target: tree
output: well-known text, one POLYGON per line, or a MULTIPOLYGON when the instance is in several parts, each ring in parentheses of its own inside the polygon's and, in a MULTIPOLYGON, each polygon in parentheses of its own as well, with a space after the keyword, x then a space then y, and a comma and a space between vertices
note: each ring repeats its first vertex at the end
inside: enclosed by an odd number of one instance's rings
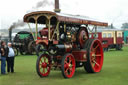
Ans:
POLYGON ((111 29, 116 29, 116 28, 111 22, 111 25, 107 25, 109 26, 106 28, 111 29))
POLYGON ((121 28, 124 29, 128 29, 128 23, 123 23, 121 28))

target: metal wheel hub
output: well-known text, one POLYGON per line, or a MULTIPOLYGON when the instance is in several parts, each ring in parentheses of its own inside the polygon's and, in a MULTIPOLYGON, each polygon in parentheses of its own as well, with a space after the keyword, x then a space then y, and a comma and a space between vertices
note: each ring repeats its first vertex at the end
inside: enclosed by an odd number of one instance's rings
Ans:
POLYGON ((68 63, 66 65, 65 63, 65 68, 72 68, 72 64, 68 63))
POLYGON ((69 68, 72 68, 72 64, 69 64, 69 68))
POLYGON ((47 63, 45 62, 44 63, 43 62, 41 66, 43 67, 41 68, 46 68, 47 67, 47 63))

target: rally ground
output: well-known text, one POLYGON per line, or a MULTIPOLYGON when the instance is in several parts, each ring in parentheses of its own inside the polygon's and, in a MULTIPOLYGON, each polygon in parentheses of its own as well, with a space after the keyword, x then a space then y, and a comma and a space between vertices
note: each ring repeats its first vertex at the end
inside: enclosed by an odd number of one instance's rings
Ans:
POLYGON ((102 70, 100 73, 90 74, 85 71, 83 67, 81 68, 77 68, 74 77, 70 79, 64 79, 62 75, 60 70, 51 70, 50 74, 48 77, 42 78, 39 77, 36 72, 36 64, 37 56, 33 55, 27 55, 21 56, 23 55, 17 56, 16 55, 15 62, 15 73, 11 74, 11 73, 5 75, 1 75, 0 73, 0 85, 127 85, 128 83, 128 47, 123 47, 123 50, 121 51, 117 51, 113 49, 108 52, 105 52, 104 55, 104 62, 102 70))

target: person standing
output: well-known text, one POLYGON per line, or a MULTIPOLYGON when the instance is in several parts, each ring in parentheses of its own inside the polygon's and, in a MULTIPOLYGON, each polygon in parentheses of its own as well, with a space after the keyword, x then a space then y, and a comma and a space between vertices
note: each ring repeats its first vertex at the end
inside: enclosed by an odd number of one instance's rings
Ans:
POLYGON ((7 48, 6 50, 6 45, 5 41, 1 41, 1 50, 0 48, 1 52, 1 74, 6 74, 6 69, 5 71, 6 65, 6 58, 8 55, 7 48))
POLYGON ((14 58, 15 54, 13 48, 12 49, 12 45, 9 41, 8 46, 8 51, 7 64, 7 68, 8 74, 11 70, 11 73, 14 73, 14 58))

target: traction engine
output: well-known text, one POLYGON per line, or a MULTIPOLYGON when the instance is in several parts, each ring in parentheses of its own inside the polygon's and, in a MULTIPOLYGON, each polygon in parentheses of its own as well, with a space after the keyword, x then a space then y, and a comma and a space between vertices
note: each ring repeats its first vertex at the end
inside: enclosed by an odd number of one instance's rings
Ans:
MULTIPOLYGON (((89 39, 88 31, 89 27, 89 25, 93 25, 96 29, 96 26, 107 26, 107 23, 102 22, 98 22, 94 20, 90 19, 90 20, 85 17, 68 15, 64 14, 47 11, 37 11, 39 12, 34 12, 26 14, 24 17, 24 22, 27 22, 30 28, 30 24, 28 23, 35 23, 36 27, 36 31, 35 33, 38 33, 42 36, 38 37, 36 37, 36 44, 38 51, 41 51, 41 54, 38 54, 38 56, 36 64, 36 69, 37 73, 40 77, 44 77, 48 76, 51 70, 51 67, 60 68, 64 77, 65 78, 70 78, 74 76, 75 70, 77 67, 81 67, 83 66, 85 70, 89 73, 93 73, 100 72, 102 68, 103 62, 103 50, 101 42, 97 39, 89 39), (43 24, 44 28, 38 32, 38 24, 43 24)), ((37 34, 36 34, 36 36, 39 35, 37 34)))

